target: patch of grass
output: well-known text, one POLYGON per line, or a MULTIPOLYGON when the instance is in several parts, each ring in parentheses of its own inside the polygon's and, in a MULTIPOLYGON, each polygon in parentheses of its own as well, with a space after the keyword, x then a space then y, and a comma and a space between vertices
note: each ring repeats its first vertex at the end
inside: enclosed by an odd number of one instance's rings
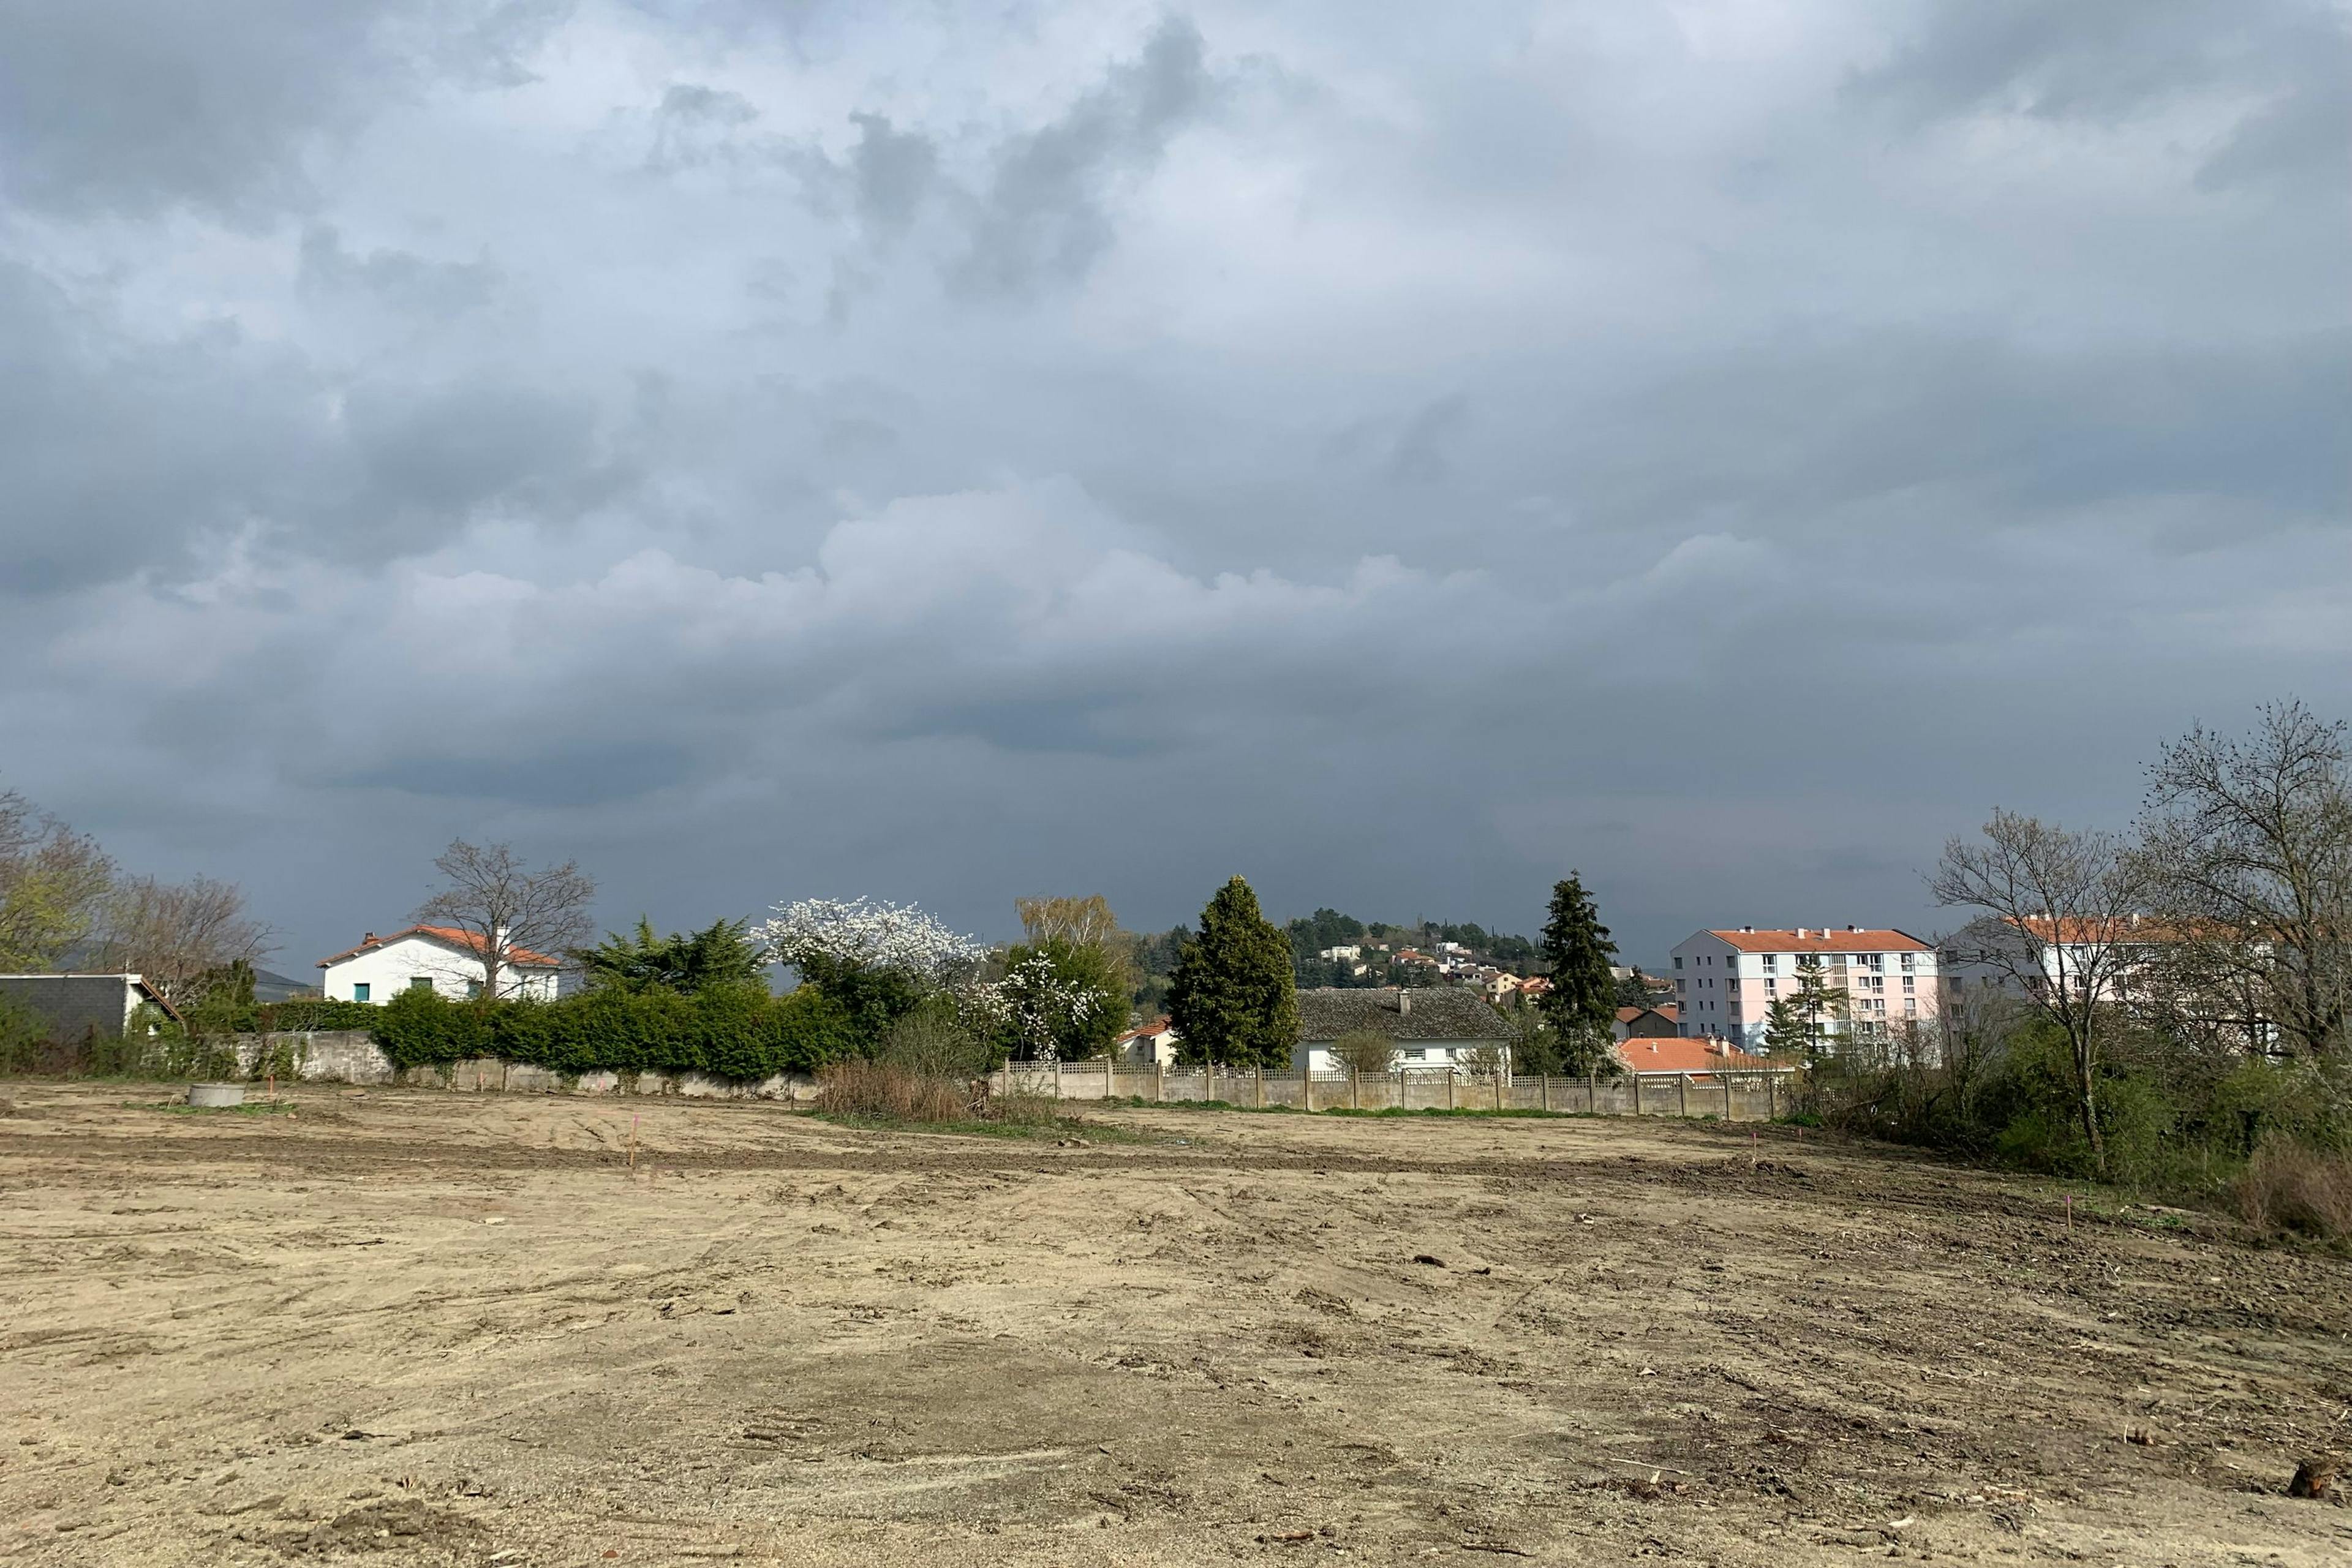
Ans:
POLYGON ((1073 1118, 1045 1120, 998 1121, 971 1118, 951 1121, 929 1121, 820 1110, 805 1112, 814 1120, 848 1129, 955 1136, 971 1136, 1013 1140, 1082 1139, 1087 1143, 1155 1144, 1163 1141, 1149 1134, 1073 1118))
POLYGON ((147 1102, 122 1101, 123 1109, 146 1109, 174 1114, 203 1116, 265 1116, 294 1113, 297 1107, 290 1101, 262 1101, 257 1100, 228 1107, 194 1107, 182 1101, 147 1102))

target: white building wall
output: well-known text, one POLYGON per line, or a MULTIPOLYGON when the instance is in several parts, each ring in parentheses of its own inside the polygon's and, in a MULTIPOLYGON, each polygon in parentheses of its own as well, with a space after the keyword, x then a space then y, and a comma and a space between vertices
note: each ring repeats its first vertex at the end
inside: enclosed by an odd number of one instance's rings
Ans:
MULTIPOLYGON (((1892 947, 1874 952, 1809 953, 1801 949, 1748 952, 1710 931, 1700 931, 1672 950, 1676 1001, 1681 1004, 1679 1032, 1685 1037, 1721 1037, 1752 1052, 1765 1049, 1768 1010, 1772 1001, 1793 991, 1801 957, 1819 958, 1826 984, 1847 992, 1853 1022, 1883 1026, 1890 1031, 1907 1022, 1924 1024, 1937 1016, 1940 1007, 1939 956, 1935 951, 1892 947)), ((1832 1022, 1831 1033, 1842 1032, 1843 1026, 1832 1022)))
MULTIPOLYGON (((322 990, 329 999, 384 1004, 401 991, 423 982, 445 998, 461 1001, 475 994, 484 975, 484 962, 426 938, 408 936, 362 952, 323 969, 322 990)), ((519 971, 509 964, 501 967, 499 994, 547 1000, 556 995, 556 975, 551 971, 519 971)))

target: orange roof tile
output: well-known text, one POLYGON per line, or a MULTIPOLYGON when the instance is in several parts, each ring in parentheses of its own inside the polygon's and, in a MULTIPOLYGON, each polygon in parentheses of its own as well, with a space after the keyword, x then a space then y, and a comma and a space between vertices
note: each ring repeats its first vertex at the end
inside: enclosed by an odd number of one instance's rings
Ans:
POLYGON ((1725 1068, 1757 1068, 1769 1065, 1761 1059, 1727 1049, 1721 1043, 1694 1037, 1634 1037, 1616 1044, 1616 1051, 1628 1067, 1638 1071, 1715 1072, 1725 1068))
POLYGON ((1706 933, 1719 938, 1742 952, 1843 952, 1897 951, 1932 951, 1932 944, 1902 931, 1889 928, 1843 929, 1801 928, 1791 930, 1711 930, 1706 933))
MULTIPOLYGON (((481 935, 458 929, 418 924, 385 936, 379 936, 318 963, 317 967, 325 968, 411 936, 424 937, 481 956, 487 944, 481 935)), ((560 968, 559 961, 528 949, 509 948, 505 961, 514 968, 560 968)))

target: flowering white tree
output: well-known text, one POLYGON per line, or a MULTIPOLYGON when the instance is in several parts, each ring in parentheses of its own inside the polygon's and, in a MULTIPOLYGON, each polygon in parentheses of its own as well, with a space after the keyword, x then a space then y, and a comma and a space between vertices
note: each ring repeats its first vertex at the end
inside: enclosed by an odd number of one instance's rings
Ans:
POLYGON ((940 981, 977 961, 984 950, 971 938, 958 934, 914 904, 899 905, 861 897, 848 900, 816 899, 773 906, 774 915, 750 933, 770 961, 803 969, 836 966, 854 970, 896 972, 928 981, 940 981))
POLYGON ((1048 1062, 1057 1058, 1061 1041, 1079 1036, 1102 1002, 1101 992, 1090 985, 1063 977, 1049 954, 1038 952, 1012 967, 994 989, 1007 1021, 1032 1058, 1048 1062))

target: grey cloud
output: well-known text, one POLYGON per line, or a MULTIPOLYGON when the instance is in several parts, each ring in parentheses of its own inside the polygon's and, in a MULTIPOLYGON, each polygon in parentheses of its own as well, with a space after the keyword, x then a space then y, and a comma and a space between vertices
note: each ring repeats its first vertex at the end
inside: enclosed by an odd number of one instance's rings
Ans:
POLYGON ((1451 466, 1447 453, 1453 437, 1465 423, 1469 406, 1467 398, 1456 393, 1434 400, 1414 414, 1399 436, 1388 463, 1388 476, 1398 483, 1433 485, 1447 477, 1451 466))
POLYGON ((371 385, 351 394, 344 416, 365 483, 354 521, 369 526, 394 518, 426 525, 426 540, 459 528, 476 509, 504 501, 542 508, 594 493, 596 408, 587 399, 514 384, 475 382, 440 387, 371 385))
POLYGON ((2076 0, 2054 6, 2030 0, 1932 0, 1910 38, 1884 63, 1854 73, 1848 91, 1929 121, 1986 110, 2116 125, 2193 92, 2224 90, 2256 100, 2197 169, 2199 185, 2219 190, 2253 178, 2313 176, 2341 189, 2352 160, 2352 16, 2325 0, 2076 0))
POLYGON ((565 807, 605 805, 635 799, 687 779, 691 763, 686 752, 677 746, 630 742, 562 744, 520 756, 444 754, 410 755, 343 779, 342 787, 395 791, 429 799, 476 800, 565 807))
POLYGON ((1058 121, 1016 138, 999 153, 991 182, 980 195, 969 247, 953 274, 961 287, 982 294, 1024 295, 1044 282, 1077 279, 1113 240, 1112 224, 1104 204, 1116 178, 1155 164, 1170 139, 1205 105, 1213 90, 1202 38, 1192 23, 1172 17, 1162 22, 1136 60, 1113 67, 1102 86, 1080 98, 1058 121))
POLYGON ((379 247, 361 256, 344 247, 339 233, 331 226, 316 226, 303 232, 300 249, 301 286, 322 291, 352 291, 369 295, 398 312, 443 322, 492 303, 504 279, 499 269, 487 260, 439 263, 397 248, 379 247))
POLYGON ((898 131, 887 116, 858 112, 851 117, 859 131, 859 140, 849 154, 857 211, 868 232, 879 237, 894 237, 905 231, 936 184, 939 170, 939 151, 929 137, 919 132, 898 131))
POLYGON ((1850 85, 1856 94, 1898 102, 1927 117, 1940 117, 1990 107, 2054 119, 2076 117, 2111 121, 2137 113, 2151 100, 2228 73, 2264 25, 2311 16, 2311 8, 2294 0, 2081 0, 2053 6, 2032 0, 1929 0, 1913 34, 1884 64, 1856 73, 1850 85))
MULTIPOLYGON (((1809 7, 1744 37, 1633 20, 1562 35, 1538 4, 1471 15, 1377 2, 1135 27, 1066 10, 653 5, 505 14, 506 43, 474 38, 482 8, 418 0, 355 34, 224 6, 186 71, 318 50, 333 104, 289 84, 162 131, 0 115, 9 162, 0 257, 0 722, 11 781, 159 869, 237 877, 307 951, 414 904, 452 832, 506 838, 593 867, 620 906, 680 925, 808 891, 918 897, 970 930, 1002 931, 1009 889, 1103 890, 1133 923, 1165 924, 1241 869, 1276 910, 1443 910, 1524 930, 1565 864, 1600 880, 1609 918, 1647 958, 1701 919, 1918 919, 1914 864, 1995 799, 2074 819, 2126 811, 2152 738, 2284 689, 2347 712, 2352 317, 2328 259, 2336 15, 2313 6, 1809 7), (647 70, 652 100, 615 112, 602 63, 647 70), (188 162, 144 158, 138 137, 185 132, 188 162), (1781 697, 1825 703, 1829 727, 1791 727, 1781 697)), ((0 71, 49 46, 18 37, 89 23, 0 9, 0 71)))
POLYGON ((242 0, 202 6, 154 5, 137 0, 77 0, 68 5, 27 1, 10 6, 0 57, 0 179, 11 199, 69 213, 145 212, 183 204, 249 218, 312 201, 315 195, 304 160, 315 136, 345 128, 400 75, 400 61, 379 42, 378 26, 394 8, 387 0, 318 5, 307 0, 242 0))
POLYGON ((698 84, 682 83, 669 86, 654 113, 654 143, 646 158, 646 169, 657 173, 671 173, 738 158, 746 151, 736 142, 736 132, 758 120, 758 108, 740 94, 698 84))
POLYGON ((324 427, 314 382, 300 363, 215 328, 162 343, 135 341, 26 268, 0 261, 0 468, 10 476, 0 530, 0 589, 43 594, 180 565, 184 552, 202 535, 231 533, 319 482, 318 454, 324 427))

